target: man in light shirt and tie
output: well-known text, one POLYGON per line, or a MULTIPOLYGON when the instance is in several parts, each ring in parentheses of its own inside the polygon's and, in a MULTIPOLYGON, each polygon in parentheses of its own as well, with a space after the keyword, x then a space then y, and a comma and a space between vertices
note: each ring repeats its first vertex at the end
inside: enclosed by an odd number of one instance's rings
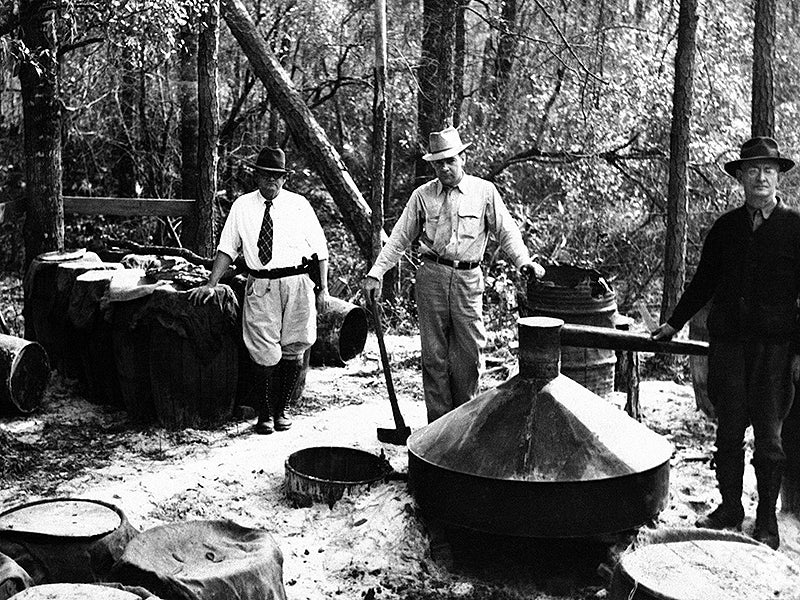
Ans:
POLYGON ((303 196, 282 188, 290 171, 285 168, 285 155, 282 149, 266 147, 252 165, 258 189, 239 197, 232 206, 221 233, 216 256, 208 282, 190 292, 190 299, 196 303, 205 303, 214 296, 214 288, 232 262, 241 254, 247 266, 248 279, 243 304, 243 339, 252 359, 259 367, 259 381, 254 385, 262 390, 255 431, 261 435, 286 430, 292 425, 285 413, 285 407, 303 370, 303 355, 316 339, 316 310, 324 311, 329 298, 327 283, 328 251, 324 233, 311 206, 303 196), (310 271, 314 255, 318 261, 320 288, 316 290, 310 271))
POLYGON ((758 503, 753 537, 776 550, 780 542, 778 525, 775 513, 786 457, 782 441, 782 426, 793 404, 795 383, 800 375, 800 324, 798 320, 798 300, 800 296, 800 212, 784 203, 777 194, 780 175, 794 167, 794 161, 781 155, 774 139, 757 136, 741 145, 740 158, 724 164, 725 171, 742 184, 745 201, 743 205, 720 216, 708 232, 696 272, 670 317, 651 334, 656 340, 668 340, 706 303, 711 302, 707 323, 709 334, 708 395, 717 416, 715 467, 722 502, 717 508, 697 521, 697 527, 720 529, 741 529, 744 516, 742 500, 745 459, 744 437, 747 427, 752 425, 754 438, 753 464, 757 481, 758 503))
POLYGON ((458 130, 451 127, 429 134, 429 152, 422 157, 433 166, 437 178, 415 189, 387 242, 363 282, 363 290, 369 301, 380 296, 382 276, 397 263, 402 254, 418 239, 422 263, 416 274, 415 288, 422 350, 423 385, 428 418, 431 422, 468 401, 477 393, 486 338, 482 316, 483 274, 480 267, 489 235, 493 234, 514 265, 525 275, 540 277, 544 275, 544 268, 532 261, 519 230, 493 183, 464 173, 466 158, 464 151, 470 144, 462 143, 458 130))

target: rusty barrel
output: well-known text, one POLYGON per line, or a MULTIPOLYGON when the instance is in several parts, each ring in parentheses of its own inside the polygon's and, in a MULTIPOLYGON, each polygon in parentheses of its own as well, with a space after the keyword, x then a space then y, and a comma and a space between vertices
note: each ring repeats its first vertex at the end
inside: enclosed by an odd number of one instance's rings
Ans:
POLYGON ((26 325, 25 338, 37 341, 43 346, 49 357, 51 366, 66 376, 73 378, 80 378, 80 368, 74 351, 74 333, 67 318, 67 311, 72 285, 78 274, 93 269, 105 269, 106 267, 95 253, 82 250, 73 250, 62 252, 50 252, 39 255, 33 260, 26 273, 24 282, 26 301, 23 311, 26 325))
POLYGON ((308 507, 314 502, 326 503, 331 507, 346 494, 355 495, 370 488, 389 474, 391 468, 385 459, 355 448, 341 447, 310 447, 295 452, 289 456, 285 462, 285 487, 288 499, 295 507, 308 507))
POLYGON ((226 284, 215 288, 215 296, 207 303, 196 306, 188 299, 188 292, 178 292, 168 285, 154 290, 142 321, 150 330, 149 348, 147 352, 154 408, 157 419, 164 427, 172 429, 191 427, 214 427, 228 420, 232 414, 237 388, 239 359, 237 342, 238 306, 232 291, 226 284))
MULTIPOLYGON (((529 281, 525 296, 518 295, 520 317, 539 316, 558 318, 567 323, 615 328, 617 309, 615 292, 597 271, 568 265, 547 266, 545 275, 542 279, 529 281)), ((579 348, 563 346, 561 357, 561 373, 601 396, 607 396, 614 391, 614 381, 616 356, 613 350, 592 348, 579 348)))
POLYGON ((346 362, 354 358, 363 351, 366 341, 368 330, 367 312, 364 308, 336 297, 331 297, 326 311, 317 315, 317 339, 311 349, 310 358, 310 366, 332 366, 341 367, 345 366, 346 362))
POLYGON ((0 551, 11 558, 30 575, 35 584, 52 583, 86 583, 101 580, 107 575, 113 564, 122 554, 125 547, 137 532, 130 524, 122 510, 111 504, 95 500, 74 498, 56 498, 28 503, 0 513, 0 551))
POLYGON ((39 343, 26 340, 17 337, 0 334, 0 412, 29 414, 39 406, 49 379, 50 369, 47 353, 39 343))

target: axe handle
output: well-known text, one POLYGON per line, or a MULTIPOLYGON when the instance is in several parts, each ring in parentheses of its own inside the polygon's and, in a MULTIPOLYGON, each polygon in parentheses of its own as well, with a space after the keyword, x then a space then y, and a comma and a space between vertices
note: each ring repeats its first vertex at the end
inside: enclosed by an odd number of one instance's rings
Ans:
POLYGON ((396 427, 397 430, 405 429, 406 425, 399 409, 398 403, 391 375, 390 365, 384 339, 379 306, 376 298, 373 297, 371 303, 372 314, 374 319, 376 332, 387 390, 396 427))

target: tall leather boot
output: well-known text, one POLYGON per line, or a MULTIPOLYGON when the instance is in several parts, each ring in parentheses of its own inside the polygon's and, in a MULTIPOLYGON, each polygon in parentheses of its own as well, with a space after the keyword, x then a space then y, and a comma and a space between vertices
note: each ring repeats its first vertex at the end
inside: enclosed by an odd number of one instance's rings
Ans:
POLYGON ((713 511, 697 520, 696 527, 715 529, 732 529, 740 531, 744 516, 742 501, 744 466, 744 450, 733 452, 719 452, 715 453, 716 474, 719 489, 723 502, 713 511))
POLYGON ((274 420, 274 427, 276 431, 283 431, 289 429, 292 423, 285 415, 285 408, 293 393, 303 369, 303 364, 302 360, 288 359, 281 359, 277 366, 277 379, 279 382, 275 396, 275 400, 272 407, 272 412, 274 420))
POLYGON ((781 486, 784 465, 780 462, 760 460, 753 462, 756 473, 758 498, 755 527, 752 538, 767 545, 773 549, 777 549, 780 544, 779 530, 776 514, 776 504, 781 486))
POLYGON ((260 396, 260 403, 258 407, 258 420, 254 428, 255 432, 259 434, 270 434, 274 431, 270 414, 270 406, 274 400, 274 396, 276 391, 276 366, 268 366, 270 367, 259 366, 259 389, 264 391, 260 396))

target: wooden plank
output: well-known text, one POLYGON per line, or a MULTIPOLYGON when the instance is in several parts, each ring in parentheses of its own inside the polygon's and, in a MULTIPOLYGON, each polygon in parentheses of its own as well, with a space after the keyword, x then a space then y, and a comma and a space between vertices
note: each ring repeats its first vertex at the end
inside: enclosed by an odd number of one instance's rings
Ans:
POLYGON ((0 203, 0 224, 24 211, 24 201, 20 199, 21 200, 14 200, 0 203))
POLYGON ((63 196, 64 211, 68 213, 95 215, 140 216, 189 216, 194 209, 195 201, 183 199, 118 198, 110 197, 91 197, 63 196))

